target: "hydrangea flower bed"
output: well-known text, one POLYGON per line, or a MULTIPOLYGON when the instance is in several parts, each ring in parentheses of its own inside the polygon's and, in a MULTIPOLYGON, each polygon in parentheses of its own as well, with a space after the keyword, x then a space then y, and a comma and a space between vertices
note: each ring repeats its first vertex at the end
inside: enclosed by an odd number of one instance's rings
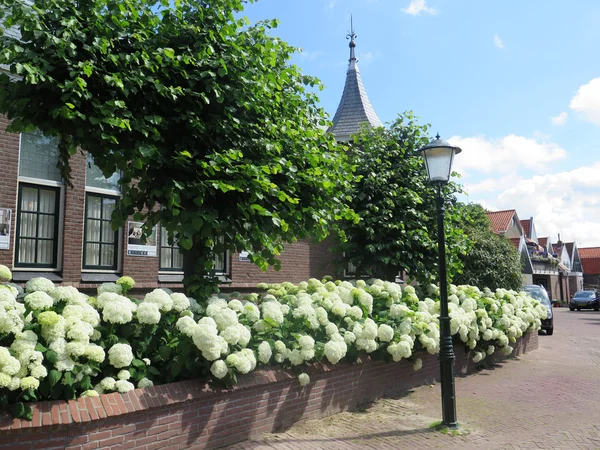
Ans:
MULTIPOLYGON (((439 311, 438 288, 432 285, 424 291, 379 280, 322 282, 314 279, 294 285, 290 283, 257 286, 267 294, 214 296, 199 302, 182 294, 156 288, 141 300, 126 296, 135 283, 131 277, 122 277, 115 283, 106 283, 100 286, 95 297, 90 297, 69 286, 55 286, 49 279, 35 278, 26 283, 25 290, 15 285, 0 284, 0 408, 10 407, 16 417, 30 417, 31 411, 26 402, 48 399, 69 399, 109 392, 121 392, 179 380, 200 377, 227 385, 235 384, 237 374, 247 374, 258 366, 278 365, 295 370, 302 386, 311 382, 303 368, 310 363, 324 359, 332 364, 356 361, 361 351, 370 354, 372 358, 394 361, 409 359, 416 371, 422 367, 417 352, 426 351, 433 355, 439 351, 439 311)), ((510 354, 513 350, 510 344, 526 332, 537 331, 546 315, 546 308, 524 293, 499 289, 495 292, 470 286, 450 286, 451 333, 470 350, 476 363, 497 351, 510 354)), ((8 268, 0 266, 3 279, 10 280, 8 268)))

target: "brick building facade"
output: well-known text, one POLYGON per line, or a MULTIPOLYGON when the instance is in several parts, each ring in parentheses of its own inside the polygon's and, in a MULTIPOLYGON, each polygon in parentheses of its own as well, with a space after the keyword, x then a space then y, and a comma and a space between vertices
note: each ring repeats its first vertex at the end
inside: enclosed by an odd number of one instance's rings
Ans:
MULTIPOLYGON (((178 248, 170 244, 159 226, 147 246, 138 239, 139 227, 131 220, 118 231, 112 230, 110 216, 119 199, 118 173, 107 179, 83 151, 71 157, 72 187, 67 186, 56 167, 57 159, 56 142, 37 132, 17 134, 7 133, 8 118, 0 116, 0 251, 0 262, 13 270, 13 281, 22 283, 33 277, 44 276, 60 284, 74 286, 80 289, 93 289, 103 282, 116 280, 121 275, 131 275, 136 281, 136 289, 151 289, 159 287, 181 289, 183 261, 178 248)), ((287 245, 281 256, 281 271, 270 269, 264 273, 241 254, 223 255, 215 261, 218 271, 224 281, 223 288, 234 289, 251 289, 261 282, 296 282, 333 273, 335 256, 329 251, 332 243, 329 239, 321 243, 302 240, 287 245)), ((365 122, 373 126, 382 126, 368 99, 362 82, 355 55, 355 34, 351 33, 350 56, 343 94, 330 131, 341 141, 346 140, 365 122)))

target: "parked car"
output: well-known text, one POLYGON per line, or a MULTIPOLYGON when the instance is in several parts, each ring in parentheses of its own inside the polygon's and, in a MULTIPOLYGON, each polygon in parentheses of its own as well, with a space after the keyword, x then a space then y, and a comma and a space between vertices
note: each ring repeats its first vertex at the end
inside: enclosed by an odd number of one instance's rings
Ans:
POLYGON ((546 290, 543 286, 535 285, 527 285, 523 287, 524 291, 536 300, 545 305, 548 311, 547 318, 542 321, 541 328, 545 331, 547 335, 553 335, 553 307, 546 290))
POLYGON ((600 310, 600 298, 598 292, 593 290, 582 290, 576 292, 572 298, 569 304, 569 309, 573 312, 576 308, 579 312, 582 309, 592 309, 592 308, 596 311, 600 310))

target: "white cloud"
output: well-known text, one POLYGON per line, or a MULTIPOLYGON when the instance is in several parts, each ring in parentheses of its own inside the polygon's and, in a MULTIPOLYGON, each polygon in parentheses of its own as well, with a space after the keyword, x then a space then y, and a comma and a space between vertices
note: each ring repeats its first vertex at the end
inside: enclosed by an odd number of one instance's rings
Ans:
POLYGON ((421 12, 434 15, 438 13, 438 10, 427 6, 426 0, 412 0, 407 8, 402 9, 405 13, 411 15, 416 16, 420 14, 421 12))
POLYGON ((540 137, 530 138, 514 135, 509 135, 499 139, 490 140, 483 137, 474 137, 464 138, 457 136, 453 137, 448 140, 451 144, 459 147, 464 151, 455 158, 455 170, 466 177, 472 170, 488 174, 495 172, 503 174, 515 173, 520 169, 529 169, 538 173, 547 170, 551 163, 564 159, 567 155, 566 151, 556 144, 540 137))
POLYGON ((600 125, 600 78, 596 78, 584 85, 580 86, 576 94, 572 99, 569 106, 570 108, 581 115, 586 120, 597 125, 600 125))
POLYGON ((504 49, 505 47, 503 42, 501 38, 496 34, 493 38, 495 46, 500 49, 504 49))
POLYGON ((305 59, 311 61, 320 58, 325 55, 325 51, 307 51, 303 49, 300 49, 300 55, 305 59))
POLYGON ((557 126, 561 126, 565 124, 568 118, 568 113, 564 111, 554 117, 551 117, 551 121, 553 125, 557 126))
POLYGON ((503 190, 493 204, 501 209, 516 209, 520 218, 534 217, 534 221, 538 236, 551 236, 553 241, 557 241, 557 233, 561 233, 562 241, 575 241, 582 246, 600 246, 600 187, 597 182, 600 177, 600 160, 587 166, 577 168, 570 171, 534 176, 530 178, 521 180, 503 190))

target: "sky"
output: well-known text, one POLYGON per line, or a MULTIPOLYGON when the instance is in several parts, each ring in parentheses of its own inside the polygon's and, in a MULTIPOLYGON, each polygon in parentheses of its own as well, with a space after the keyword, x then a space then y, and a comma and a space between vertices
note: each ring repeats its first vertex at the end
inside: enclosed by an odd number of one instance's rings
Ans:
POLYGON ((533 218, 538 236, 550 236, 551 240, 576 241, 579 247, 600 246, 600 62, 597 56, 600 43, 600 3, 596 0, 505 0, 500 3, 473 0, 259 0, 246 7, 245 15, 252 21, 277 18, 281 25, 271 33, 302 49, 292 60, 304 73, 318 77, 326 87, 319 95, 324 109, 333 117, 342 94, 349 54, 347 36, 352 14, 356 35, 358 64, 369 99, 383 123, 390 123, 401 112, 411 110, 445 139, 464 150, 455 159, 455 166, 468 193, 464 200, 481 203, 490 210, 515 209, 520 219, 533 218))

